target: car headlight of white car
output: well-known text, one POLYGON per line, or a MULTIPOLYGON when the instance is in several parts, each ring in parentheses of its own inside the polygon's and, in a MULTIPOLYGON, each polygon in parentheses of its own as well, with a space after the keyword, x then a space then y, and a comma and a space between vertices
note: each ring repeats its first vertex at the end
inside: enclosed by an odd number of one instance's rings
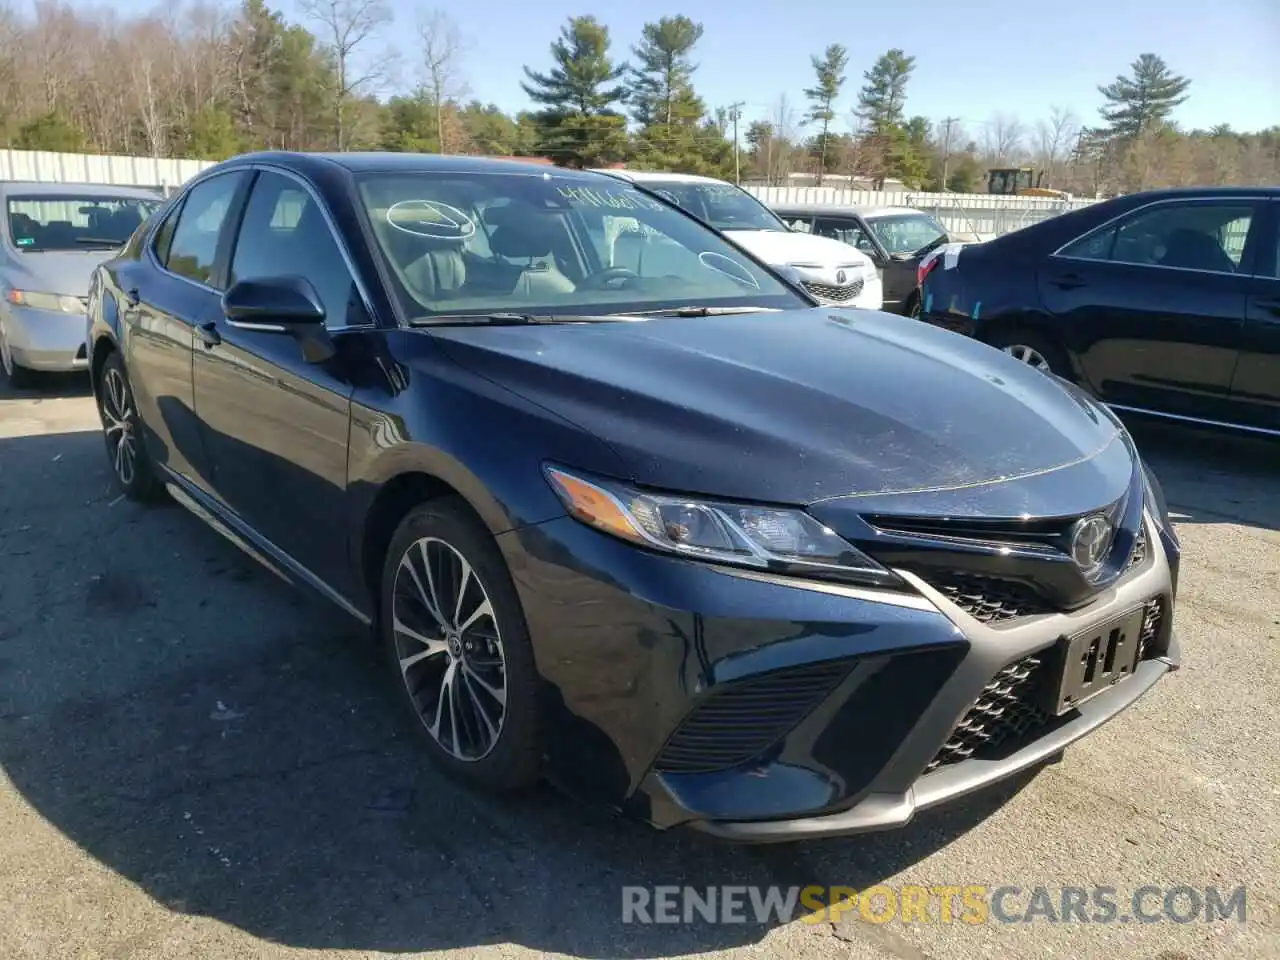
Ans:
POLYGON ((12 289, 7 292, 6 299, 14 305, 70 314, 83 314, 85 310, 85 305, 82 299, 74 296, 12 289))

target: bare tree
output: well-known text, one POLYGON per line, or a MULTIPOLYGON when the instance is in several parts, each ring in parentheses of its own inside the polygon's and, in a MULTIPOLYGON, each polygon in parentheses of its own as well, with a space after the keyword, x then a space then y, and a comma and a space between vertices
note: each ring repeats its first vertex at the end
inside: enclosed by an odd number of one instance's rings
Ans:
POLYGON ((769 122, 772 134, 766 146, 766 176, 770 183, 785 184, 792 170, 793 151, 801 126, 798 114, 785 92, 780 94, 772 107, 769 122))
POLYGON ((1073 151, 1080 131, 1080 122, 1074 113, 1068 109, 1052 105, 1048 120, 1041 120, 1037 129, 1037 161, 1045 176, 1045 186, 1054 187, 1060 182, 1073 151))
POLYGON ((446 145, 446 102, 466 96, 467 87, 461 76, 461 61, 466 48, 466 42, 457 25, 445 12, 437 9, 430 9, 419 12, 418 24, 424 80, 432 98, 438 144, 441 153, 451 152, 446 145))
POLYGON ((985 123, 983 135, 983 146, 987 162, 997 166, 1011 163, 1018 159, 1022 151, 1025 132, 1022 124, 1017 118, 1007 114, 997 112, 985 123))
POLYGON ((370 66, 361 74, 355 66, 355 59, 360 47, 373 38, 391 18, 390 10, 382 0, 300 0, 299 7, 305 16, 319 24, 333 55, 336 74, 334 113, 336 149, 344 150, 346 139, 345 108, 348 100, 363 87, 374 80, 380 71, 370 66))

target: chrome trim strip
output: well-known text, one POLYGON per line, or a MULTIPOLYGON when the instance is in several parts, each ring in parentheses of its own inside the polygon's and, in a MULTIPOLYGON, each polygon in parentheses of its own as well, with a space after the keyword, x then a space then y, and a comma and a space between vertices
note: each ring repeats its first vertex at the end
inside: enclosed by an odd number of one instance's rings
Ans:
POLYGON ((1267 436, 1280 437, 1280 429, 1276 429, 1176 414, 1117 404, 1107 404, 1111 409, 1182 422, 1242 431, 1267 436))
POLYGON ((239 329, 262 332, 283 333, 287 332, 288 328, 280 324, 233 320, 229 318, 224 318, 228 325, 239 329))
POLYGON ((925 597, 869 587, 860 587, 827 581, 821 581, 792 577, 718 564, 708 564, 712 569, 724 574, 773 585, 805 590, 932 613, 939 613, 938 608, 925 597))

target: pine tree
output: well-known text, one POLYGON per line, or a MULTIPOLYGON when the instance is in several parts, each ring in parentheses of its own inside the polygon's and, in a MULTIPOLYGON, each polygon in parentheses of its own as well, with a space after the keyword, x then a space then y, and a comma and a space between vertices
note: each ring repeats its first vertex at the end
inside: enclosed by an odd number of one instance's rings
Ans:
POLYGON ((857 115, 865 122, 872 133, 881 134, 903 124, 907 84, 914 69, 915 58, 906 56, 903 50, 894 48, 888 51, 877 60, 871 69, 863 74, 865 84, 860 91, 857 115))
POLYGON ((690 60, 693 48, 702 36, 703 26, 681 15, 675 17, 666 17, 644 25, 640 44, 632 49, 638 65, 632 69, 633 87, 630 99, 634 119, 642 127, 658 124, 671 125, 679 123, 697 124, 706 110, 692 90, 692 76, 697 67, 690 60))
POLYGON ((845 70, 848 60, 847 50, 841 45, 833 44, 827 47, 822 58, 814 56, 810 59, 818 81, 814 87, 805 89, 804 93, 811 103, 805 120, 822 124, 817 146, 818 160, 817 183, 820 187, 826 163, 829 128, 835 116, 834 103, 839 96, 846 79, 845 70))
POLYGON ((1173 74, 1162 58, 1154 54, 1144 52, 1131 65, 1131 77, 1117 76, 1114 82, 1098 88, 1108 103, 1099 110, 1112 137, 1131 139, 1165 123, 1174 109, 1188 99, 1189 79, 1173 74))
POLYGON ((579 167, 598 165, 621 159, 625 154, 627 145, 625 119, 615 108, 625 102, 628 91, 615 83, 628 71, 625 64, 615 64, 609 56, 609 30, 590 15, 571 18, 551 46, 554 65, 548 73, 537 73, 526 66, 524 70, 529 82, 520 84, 527 95, 544 108, 537 115, 539 130, 539 150, 558 162, 579 167))

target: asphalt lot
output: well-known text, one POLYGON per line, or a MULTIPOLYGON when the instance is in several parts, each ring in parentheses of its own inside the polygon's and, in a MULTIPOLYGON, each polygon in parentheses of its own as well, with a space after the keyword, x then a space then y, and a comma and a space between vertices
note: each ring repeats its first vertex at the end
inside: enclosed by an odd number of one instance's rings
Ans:
POLYGON ((87 388, 59 378, 21 396, 0 392, 0 958, 262 958, 440 954, 489 958, 550 954, 584 957, 840 957, 909 960, 976 957, 1177 960, 1280 956, 1280 444, 1216 438, 1204 433, 1142 426, 1135 434, 1160 474, 1185 544, 1182 591, 1176 617, 1185 667, 1120 718, 1068 752, 1064 762, 945 813, 923 815, 901 832, 775 848, 734 848, 680 833, 661 834, 576 805, 546 788, 518 805, 476 798, 431 771, 387 697, 375 653, 335 610, 285 586, 179 507, 139 508, 115 495, 87 388), (623 884, 813 884, 865 888, 873 884, 1110 885, 1126 896, 1141 885, 1247 886, 1247 921, 1135 924, 872 924, 849 914, 835 923, 622 925, 623 884))

